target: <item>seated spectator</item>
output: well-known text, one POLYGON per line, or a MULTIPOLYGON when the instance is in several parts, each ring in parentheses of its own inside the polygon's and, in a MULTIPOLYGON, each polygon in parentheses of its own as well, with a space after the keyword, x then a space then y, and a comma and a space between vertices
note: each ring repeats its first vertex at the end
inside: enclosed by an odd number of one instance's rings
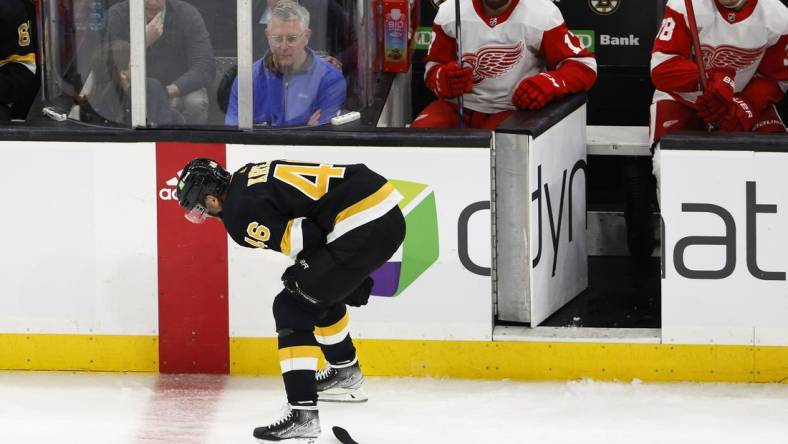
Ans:
MULTIPOLYGON (((253 119, 255 124, 274 126, 291 125, 316 125, 326 123, 340 112, 346 97, 346 82, 340 71, 332 64, 318 57, 307 47, 311 34, 309 26, 309 12, 303 7, 289 0, 280 0, 271 12, 271 19, 266 30, 266 35, 270 48, 263 58, 253 64, 253 119)), ((238 78, 232 84, 225 123, 234 126, 238 125, 238 78)))
MULTIPOLYGON (((333 63, 341 70, 346 73, 350 72, 356 63, 356 42, 355 29, 350 19, 350 15, 334 0, 301 0, 297 2, 311 14, 310 27, 311 33, 310 48, 327 60, 333 63)), ((258 36, 266 30, 271 9, 277 4, 279 0, 253 0, 254 36, 258 36)), ((267 39, 257 38, 254 42, 254 58, 261 58, 269 48, 267 39)))
MULTIPOLYGON (((93 53, 91 63, 91 69, 94 76, 94 87, 86 99, 86 103, 82 105, 80 120, 90 122, 131 124, 131 79, 129 67, 130 53, 129 43, 125 41, 114 41, 102 44, 93 53)), ((167 92, 158 80, 148 77, 146 83, 146 104, 148 125, 152 126, 183 123, 183 117, 169 105, 167 92)))
POLYGON ((33 3, 29 0, 3 0, 0 4, 0 122, 9 120, 13 118, 25 119, 38 90, 38 83, 36 77, 36 71, 35 42, 33 34, 32 21, 34 14, 33 3))
POLYGON ((458 64, 455 25, 455 1, 445 1, 440 6, 433 25, 433 38, 426 57, 425 83, 438 97, 415 118, 411 127, 449 128, 459 126, 459 105, 452 99, 463 96, 463 121, 465 127, 494 129, 516 109, 536 110, 567 94, 590 90, 596 78, 596 62, 593 54, 582 46, 578 38, 569 31, 558 8, 549 0, 533 0, 528 2, 513 0, 460 0, 462 63, 458 64))
MULTIPOLYGON (((146 57, 147 75, 157 80, 165 87, 171 106, 179 111, 189 124, 203 124, 207 121, 209 102, 207 88, 213 83, 216 67, 209 35, 202 17, 195 7, 181 0, 145 0, 146 39, 147 51, 146 57)), ((128 0, 123 0, 110 8, 108 14, 108 40, 129 40, 129 7, 128 0)))

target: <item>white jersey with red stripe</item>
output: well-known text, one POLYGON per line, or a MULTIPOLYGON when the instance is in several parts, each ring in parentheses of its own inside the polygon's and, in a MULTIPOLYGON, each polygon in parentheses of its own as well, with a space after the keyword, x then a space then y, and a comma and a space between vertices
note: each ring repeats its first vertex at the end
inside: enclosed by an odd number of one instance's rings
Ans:
MULTIPOLYGON (((788 9, 778 0, 750 0, 739 12, 720 6, 716 0, 692 0, 705 69, 732 68, 736 70, 735 81, 735 92, 741 92, 755 76, 774 80, 783 93, 788 89, 788 9)), ((658 76, 667 77, 665 67, 681 58, 690 60, 692 52, 691 34, 684 0, 669 0, 666 6, 663 22, 655 40, 651 61, 651 69, 655 84, 659 84, 658 76)), ((673 99, 692 106, 700 93, 698 87, 669 91, 655 90, 654 101, 673 99)), ((693 80, 697 82, 697 74, 693 80)))
MULTIPOLYGON (((461 36, 462 57, 464 65, 473 67, 473 90, 464 95, 464 106, 475 111, 493 113, 516 109, 512 104, 512 96, 521 79, 549 70, 555 70, 567 62, 584 64, 580 82, 575 75, 573 81, 567 83, 571 92, 589 89, 596 77, 596 62, 593 56, 568 29, 558 8, 549 0, 513 0, 504 12, 496 17, 490 17, 485 14, 481 0, 460 0, 461 36)), ((455 1, 447 0, 440 7, 434 21, 432 37, 426 60, 426 72, 440 64, 456 61, 455 1)))

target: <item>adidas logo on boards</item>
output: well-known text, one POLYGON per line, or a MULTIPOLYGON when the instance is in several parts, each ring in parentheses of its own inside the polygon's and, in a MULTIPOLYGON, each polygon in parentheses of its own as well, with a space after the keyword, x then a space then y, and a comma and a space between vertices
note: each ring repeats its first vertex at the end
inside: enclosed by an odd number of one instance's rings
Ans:
POLYGON ((166 181, 166 187, 160 189, 158 193, 158 197, 163 200, 177 200, 177 186, 183 171, 182 169, 176 173, 176 176, 166 181))

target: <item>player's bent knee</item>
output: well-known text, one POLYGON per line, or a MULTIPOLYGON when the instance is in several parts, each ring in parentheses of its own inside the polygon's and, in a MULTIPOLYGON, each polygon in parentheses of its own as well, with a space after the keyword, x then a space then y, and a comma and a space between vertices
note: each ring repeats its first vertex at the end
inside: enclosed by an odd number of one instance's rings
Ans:
POLYGON ((298 331, 302 330, 311 332, 318 320, 325 315, 326 310, 323 308, 317 309, 306 306, 295 298, 285 289, 275 297, 272 308, 277 331, 281 330, 290 329, 298 331))

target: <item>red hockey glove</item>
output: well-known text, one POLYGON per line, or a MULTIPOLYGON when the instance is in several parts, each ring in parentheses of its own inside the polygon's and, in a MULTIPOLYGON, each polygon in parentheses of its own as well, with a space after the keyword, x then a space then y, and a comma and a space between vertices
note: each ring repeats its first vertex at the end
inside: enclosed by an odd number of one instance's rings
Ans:
POLYGON ((705 90, 703 94, 699 96, 696 102, 698 114, 707 124, 717 125, 724 117, 727 112, 733 98, 735 87, 735 70, 731 68, 714 68, 709 71, 709 76, 705 90))
POLYGON ((696 101, 696 107, 698 116, 702 118, 706 124, 717 126, 724 117, 728 111, 728 108, 731 103, 730 101, 726 102, 714 94, 705 94, 698 97, 696 101))
POLYGON ((729 132, 736 131, 751 131, 757 120, 757 114, 754 107, 740 95, 735 95, 728 107, 728 111, 720 122, 720 130, 729 132))
POLYGON ((543 72, 536 75, 522 79, 514 92, 512 99, 512 103, 516 108, 534 110, 540 109, 553 100, 565 94, 566 88, 565 83, 553 75, 543 72))
POLYGON ((461 67, 454 61, 441 65, 431 70, 426 81, 427 86, 440 98, 453 98, 472 91, 473 84, 472 75, 473 69, 470 67, 461 67))
POLYGON ((704 95, 708 95, 713 94, 720 98, 726 102, 730 102, 733 97, 735 89, 735 80, 734 82, 736 71, 732 68, 713 68, 708 71, 708 79, 704 95))

